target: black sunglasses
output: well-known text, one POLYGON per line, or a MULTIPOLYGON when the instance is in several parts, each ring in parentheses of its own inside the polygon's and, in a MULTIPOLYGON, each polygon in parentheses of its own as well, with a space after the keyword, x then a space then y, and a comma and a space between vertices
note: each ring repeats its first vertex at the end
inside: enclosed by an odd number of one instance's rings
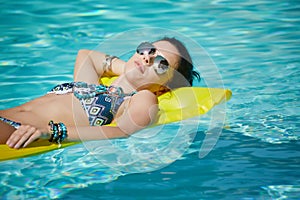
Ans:
MULTIPOLYGON (((168 62, 163 56, 159 55, 157 55, 154 60, 152 67, 154 67, 155 72, 159 75, 166 73, 169 69, 170 67, 168 62)), ((153 56, 157 51, 156 47, 150 43, 148 42, 143 42, 137 47, 136 51, 139 55, 143 55, 146 53, 153 56)))

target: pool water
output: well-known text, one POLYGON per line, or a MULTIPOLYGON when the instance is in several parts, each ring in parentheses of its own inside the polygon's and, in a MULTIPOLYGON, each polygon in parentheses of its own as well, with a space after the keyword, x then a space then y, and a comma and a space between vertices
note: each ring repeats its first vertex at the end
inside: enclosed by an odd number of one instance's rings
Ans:
MULTIPOLYGON (((196 86, 219 86, 220 81, 213 81, 221 76, 222 87, 229 88, 233 91, 233 98, 226 104, 226 117, 221 134, 212 150, 205 156, 199 158, 199 151, 204 142, 212 112, 198 118, 142 131, 132 138, 111 141, 89 142, 35 156, 0 163, 0 199, 198 199, 300 199, 300 131, 299 79, 300 71, 300 4, 296 1, 259 0, 255 1, 220 0, 206 1, 197 0, 187 1, 117 1, 113 2, 89 0, 73 1, 54 1, 32 0, 28 1, 1 1, 0 20, 0 109, 19 105, 44 94, 54 85, 72 80, 73 67, 77 51, 84 48, 89 49, 103 48, 100 44, 105 41, 113 47, 104 49, 111 53, 116 49, 123 54, 127 46, 113 39, 118 35, 133 30, 148 30, 153 27, 182 35, 202 47, 207 53, 217 68, 210 74, 212 68, 206 68, 197 55, 202 53, 195 50, 192 55, 203 78, 196 86), (102 153, 96 158, 90 154, 96 150, 102 153), (154 134, 148 141, 142 138, 150 134, 154 134)), ((137 38, 151 39, 157 36, 152 32, 140 32, 137 38)))

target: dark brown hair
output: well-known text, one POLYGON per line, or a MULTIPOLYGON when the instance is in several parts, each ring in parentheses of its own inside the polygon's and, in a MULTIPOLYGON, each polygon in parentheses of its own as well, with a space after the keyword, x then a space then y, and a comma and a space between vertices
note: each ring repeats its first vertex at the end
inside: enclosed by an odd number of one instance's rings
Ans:
POLYGON ((180 41, 174 38, 165 37, 157 41, 166 41, 174 45, 178 51, 180 55, 180 61, 177 70, 181 75, 181 79, 178 75, 173 78, 171 82, 167 85, 171 88, 175 88, 183 86, 188 86, 182 82, 187 82, 191 87, 193 84, 193 79, 197 79, 199 82, 201 78, 199 73, 198 72, 194 70, 194 68, 191 57, 187 49, 184 44, 180 41), (185 80, 183 80, 183 76, 185 80))

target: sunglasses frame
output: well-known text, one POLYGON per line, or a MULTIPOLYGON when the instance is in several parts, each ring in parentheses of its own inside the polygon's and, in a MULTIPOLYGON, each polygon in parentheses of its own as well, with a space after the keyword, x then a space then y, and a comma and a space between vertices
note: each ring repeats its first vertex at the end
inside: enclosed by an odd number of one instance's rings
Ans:
MULTIPOLYGON (((170 68, 169 62, 168 62, 166 58, 164 58, 161 54, 157 54, 154 59, 152 66, 157 74, 160 75, 161 75, 167 72, 170 68), (166 62, 165 64, 162 62, 166 62)), ((148 55, 155 55, 156 52, 158 52, 157 48, 152 44, 149 42, 143 42, 137 47, 136 52, 140 55, 144 55, 144 52, 147 51, 148 53, 148 55)))

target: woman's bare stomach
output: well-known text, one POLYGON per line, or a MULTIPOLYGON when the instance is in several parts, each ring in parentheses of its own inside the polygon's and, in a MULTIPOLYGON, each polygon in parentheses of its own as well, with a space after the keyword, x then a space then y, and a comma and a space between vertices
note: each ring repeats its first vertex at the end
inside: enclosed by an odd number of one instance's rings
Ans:
POLYGON ((63 95, 49 94, 36 99, 17 107, 5 110, 0 111, 0 116, 18 122, 22 124, 29 124, 38 128, 46 128, 50 120, 52 120, 55 122, 62 122, 68 126, 88 126, 89 124, 87 115, 81 105, 78 99, 74 98, 73 94, 68 94, 63 95))

